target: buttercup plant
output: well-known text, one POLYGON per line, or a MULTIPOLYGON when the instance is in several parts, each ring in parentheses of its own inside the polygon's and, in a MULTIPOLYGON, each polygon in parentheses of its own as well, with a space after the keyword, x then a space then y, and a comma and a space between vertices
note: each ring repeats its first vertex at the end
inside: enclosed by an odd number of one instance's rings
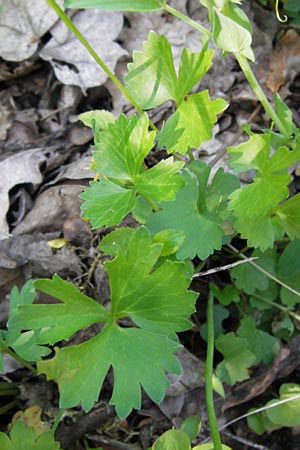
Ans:
MULTIPOLYGON (((300 193, 289 197, 290 169, 300 158, 300 132, 292 120, 292 112, 276 93, 272 106, 256 79, 249 63, 255 60, 251 44, 251 24, 236 0, 199 0, 207 8, 211 29, 207 29, 175 9, 164 0, 65 0, 65 7, 148 12, 163 10, 181 19, 199 31, 203 49, 197 54, 186 48, 182 52, 178 72, 174 65, 171 46, 166 37, 151 31, 141 50, 134 51, 124 85, 114 76, 54 0, 47 0, 136 109, 137 115, 115 117, 107 111, 91 111, 81 115, 82 122, 94 130, 93 166, 99 175, 83 193, 82 216, 89 220, 93 229, 113 226, 117 227, 100 241, 100 250, 112 258, 104 264, 109 276, 111 296, 110 309, 106 308, 57 275, 52 278, 29 281, 20 292, 13 290, 7 330, 0 335, 1 350, 12 353, 26 362, 37 362, 37 372, 58 383, 61 408, 70 408, 80 404, 88 412, 98 399, 107 372, 112 366, 114 375, 113 393, 110 402, 120 417, 126 418, 133 409, 141 409, 141 386, 153 401, 161 402, 169 382, 165 372, 180 373, 181 368, 175 353, 181 348, 176 333, 192 328, 191 318, 198 295, 190 289, 191 280, 198 274, 191 261, 196 257, 204 262, 217 250, 224 248, 234 254, 239 253, 231 243, 232 238, 240 235, 258 260, 234 267, 231 273, 233 284, 222 289, 214 284, 210 285, 207 310, 207 356, 205 373, 207 408, 213 442, 196 446, 193 450, 228 449, 221 441, 213 401, 213 355, 215 347, 224 357, 214 370, 219 380, 231 384, 245 380, 249 375, 248 368, 261 362, 270 363, 278 353, 282 335, 269 333, 253 317, 253 311, 263 311, 274 308, 289 319, 283 336, 291 337, 295 334, 294 323, 300 319, 293 309, 299 302, 300 193), (238 177, 220 168, 210 180, 211 168, 201 160, 195 160, 193 150, 212 137, 212 128, 228 104, 224 99, 211 99, 208 90, 190 93, 213 64, 214 50, 208 49, 209 39, 225 54, 232 52, 272 123, 270 129, 254 134, 249 127, 247 142, 228 148, 230 167, 237 173, 255 171, 253 182, 242 187, 238 177), (224 306, 234 303, 240 314, 240 324, 236 332, 214 334, 214 299, 224 306), (70 338, 76 331, 95 322, 104 325, 98 334, 81 344, 56 347, 54 358, 42 359, 50 353, 49 346, 70 338), (157 107, 168 101, 173 101, 174 111, 160 129, 150 121, 146 111, 157 107), (149 169, 144 160, 154 148, 165 151, 168 156, 149 169), (35 289, 55 297, 60 302, 55 304, 34 304, 35 289), (131 213, 138 224, 137 228, 119 227, 121 221, 131 213), (247 308, 241 306, 240 290, 250 297, 247 308), (275 246, 278 241, 287 242, 281 255, 275 246), (121 321, 129 317, 133 325, 124 327, 121 321)), ((152 449, 170 449, 174 440, 181 443, 181 450, 189 450, 196 434, 188 434, 185 429, 167 431, 154 445, 152 449)))

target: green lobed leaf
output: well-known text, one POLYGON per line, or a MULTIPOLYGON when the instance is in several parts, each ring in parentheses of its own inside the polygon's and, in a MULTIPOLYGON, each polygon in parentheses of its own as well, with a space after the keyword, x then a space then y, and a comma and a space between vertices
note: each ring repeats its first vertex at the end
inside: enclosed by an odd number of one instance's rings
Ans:
POLYGON ((2 337, 0 343, 0 350, 4 350, 10 346, 19 356, 27 361, 37 361, 50 353, 50 350, 39 345, 39 337, 31 330, 23 332, 23 330, 28 328, 23 326, 23 323, 18 323, 17 319, 20 308, 32 307, 32 304, 35 298, 35 289, 32 280, 30 280, 25 283, 20 292, 15 285, 11 292, 10 299, 9 318, 7 324, 7 332, 2 337))
POLYGON ((128 73, 125 77, 126 87, 131 94, 142 109, 151 109, 169 100, 175 99, 176 93, 176 75, 170 43, 164 35, 158 36, 154 31, 150 31, 147 41, 143 43, 143 51, 133 51, 133 62, 128 65, 128 73))
POLYGON ((223 354, 224 360, 217 365, 216 372, 217 376, 223 381, 231 385, 249 378, 248 368, 255 363, 256 357, 247 347, 247 339, 238 337, 233 333, 232 332, 225 334, 221 334, 215 342, 216 347, 219 352, 223 354))
POLYGON ((115 122, 115 118, 111 112, 104 110, 94 110, 83 113, 78 116, 81 121, 84 125, 89 127, 93 129, 94 139, 95 144, 99 141, 98 136, 102 131, 108 131, 108 125, 115 122))
POLYGON ((273 336, 268 333, 257 328, 254 317, 249 316, 245 316, 241 321, 241 323, 237 331, 237 335, 248 340, 247 347, 256 357, 256 360, 254 364, 258 364, 262 359, 265 364, 270 364, 278 353, 280 348, 279 340, 273 336))
POLYGON ((190 278, 186 276, 185 263, 176 261, 165 261, 155 272, 151 271, 161 253, 162 245, 156 243, 152 244, 149 233, 145 228, 141 226, 128 241, 126 254, 120 252, 114 260, 104 263, 109 275, 111 286, 111 310, 114 317, 119 318, 129 316, 139 326, 156 331, 164 330, 170 332, 183 331, 192 327, 188 317, 194 312, 195 293, 186 290, 190 283, 190 278))
POLYGON ((88 411, 98 399, 102 384, 109 369, 112 365, 114 373, 114 386, 113 393, 110 403, 116 406, 116 411, 120 417, 125 418, 131 412, 132 408, 141 409, 141 385, 153 401, 158 402, 163 400, 165 389, 170 383, 164 372, 166 370, 173 373, 180 373, 180 365, 173 353, 180 349, 180 345, 165 335, 137 328, 120 328, 116 323, 112 322, 105 326, 100 334, 79 345, 66 347, 61 350, 56 349, 56 355, 53 359, 40 362, 38 366, 39 373, 46 373, 49 380, 57 380, 60 391, 60 407, 65 408, 73 407, 80 402, 84 410, 88 411))
POLYGON ((202 259, 206 259, 216 249, 220 249, 222 245, 222 240, 224 233, 222 226, 226 218, 226 202, 228 191, 232 192, 239 182, 232 174, 224 174, 223 170, 218 171, 213 180, 210 187, 207 187, 207 182, 211 168, 201 161, 193 161, 188 168, 183 171, 182 175, 185 181, 185 185, 176 195, 175 201, 171 202, 160 203, 161 210, 151 215, 146 222, 149 229, 153 235, 165 229, 171 228, 175 230, 180 230, 184 232, 186 237, 182 247, 178 250, 176 255, 180 259, 193 258, 197 255, 202 259))
POLYGON ((60 450, 60 446, 59 442, 55 441, 53 434, 50 432, 46 432, 37 437, 35 431, 33 427, 27 427, 20 421, 16 421, 13 425, 8 437, 5 433, 0 432, 0 446, 1 450, 56 450, 60 450))
POLYGON ((84 190, 85 191, 80 196, 84 201, 81 207, 82 211, 82 217, 90 220, 93 228, 97 228, 104 226, 118 225, 127 214, 131 211, 135 204, 136 190, 134 189, 126 189, 104 178, 99 181, 94 181, 90 183, 90 187, 84 190))
POLYGON ((177 110, 171 115, 162 129, 158 136, 158 145, 161 147, 165 146, 168 153, 176 152, 184 154, 190 147, 194 148, 198 148, 202 142, 206 141, 212 138, 212 129, 217 119, 217 115, 225 110, 228 105, 226 101, 222 99, 210 100, 209 91, 205 90, 199 93, 189 95, 179 106, 177 110))
POLYGON ((292 112, 289 108, 281 98, 279 94, 275 91, 274 95, 275 111, 279 118, 286 128, 290 135, 295 134, 297 134, 299 131, 293 122, 292 112))
POLYGON ((108 311, 101 305, 94 300, 78 291, 76 287, 71 283, 64 280, 55 273, 51 279, 40 279, 35 281, 36 288, 60 300, 62 303, 50 304, 34 304, 22 305, 18 307, 18 312, 12 322, 14 326, 25 329, 37 331, 37 339, 39 343, 47 344, 48 343, 53 344, 63 339, 67 339, 74 333, 85 326, 98 322, 108 321, 109 315, 108 311))
MULTIPOLYGON (((241 290, 249 294, 253 294, 256 290, 263 291, 267 291, 270 287, 271 281, 269 277, 251 264, 247 263, 236 266, 231 270, 231 275, 234 280, 237 287, 241 290)), ((276 277, 276 262, 277 264, 276 250, 274 249, 272 250, 267 250, 266 252, 262 252, 258 250, 254 250, 251 255, 251 257, 259 257, 255 260, 255 264, 259 266, 276 277)))
POLYGON ((192 272, 185 262, 164 260, 155 270, 162 248, 162 244, 152 242, 147 228, 141 227, 129 233, 125 233, 128 239, 125 246, 123 233, 114 233, 114 241, 109 240, 105 243, 110 247, 112 242, 117 242, 112 251, 117 256, 104 264, 109 274, 111 293, 111 307, 109 311, 92 299, 84 295, 73 286, 55 275, 52 280, 38 280, 35 285, 42 291, 56 297, 63 303, 55 304, 26 305, 18 309, 18 320, 26 328, 35 330, 44 344, 47 338, 51 344, 69 336, 77 330, 90 324, 98 322, 107 322, 99 334, 79 345, 73 345, 57 350, 54 358, 43 361, 38 364, 39 372, 46 373, 47 377, 58 382, 61 395, 61 407, 68 408, 80 402, 87 412, 97 400, 105 377, 110 367, 114 369, 114 388, 111 402, 121 417, 127 416, 133 408, 140 408, 141 396, 141 385, 154 401, 160 402, 169 383, 164 371, 180 373, 180 365, 173 353, 182 347, 177 342, 175 332, 188 330, 192 326, 189 317, 194 311, 194 306, 197 294, 187 290, 191 281, 192 272), (138 327, 122 328, 118 325, 119 319, 129 317, 138 327))
POLYGON ((178 107, 182 103, 186 95, 211 67, 213 52, 212 50, 207 50, 207 45, 203 45, 202 50, 198 53, 194 53, 187 49, 183 50, 181 57, 178 75, 178 77, 175 70, 172 52, 170 44, 164 35, 158 36, 155 32, 150 31, 147 41, 143 43, 143 51, 133 51, 133 62, 128 65, 128 73, 125 77, 126 85, 127 89, 143 109, 151 109, 169 100, 175 101, 178 107))
POLYGON ((64 4, 66 8, 95 8, 104 10, 121 11, 127 11, 150 12, 160 10, 165 2, 162 0, 64 0, 64 4))
POLYGON ((155 202, 175 199, 175 193, 183 186, 184 181, 178 173, 185 163, 181 161, 174 162, 173 156, 161 161, 152 168, 147 169, 144 164, 144 160, 154 145, 155 132, 149 130, 149 119, 145 114, 139 118, 135 116, 128 118, 122 115, 113 123, 108 124, 106 131, 98 133, 94 153, 94 167, 100 174, 100 180, 91 182, 90 187, 85 190, 81 196, 84 201, 82 205, 83 217, 91 220, 92 227, 97 228, 103 226, 118 225, 126 215, 135 208, 137 195, 141 195, 147 199, 151 205, 155 202))

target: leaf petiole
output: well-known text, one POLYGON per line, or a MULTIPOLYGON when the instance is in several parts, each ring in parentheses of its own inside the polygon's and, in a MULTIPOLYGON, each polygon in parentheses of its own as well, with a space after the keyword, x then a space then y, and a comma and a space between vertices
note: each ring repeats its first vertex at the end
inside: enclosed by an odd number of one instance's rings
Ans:
POLYGON ((214 450, 222 450, 222 445, 217 422, 214 405, 212 380, 213 378, 213 369, 214 347, 214 325, 213 310, 214 296, 213 291, 210 290, 209 292, 207 308, 207 352, 205 368, 205 382, 206 401, 209 424, 210 424, 212 438, 214 446, 214 450))

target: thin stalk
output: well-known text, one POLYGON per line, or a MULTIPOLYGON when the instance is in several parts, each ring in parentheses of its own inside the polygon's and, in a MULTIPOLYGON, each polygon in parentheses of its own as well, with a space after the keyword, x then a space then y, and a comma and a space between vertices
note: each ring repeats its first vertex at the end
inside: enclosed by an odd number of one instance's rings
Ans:
POLYGON ((208 415, 209 424, 211 429, 211 433, 214 446, 214 450, 222 450, 222 445, 218 428, 218 425, 215 412, 213 394, 213 387, 212 383, 213 375, 214 342, 214 323, 213 312, 214 296, 212 291, 209 292, 207 311, 207 354, 205 368, 205 381, 206 403, 208 415))
MULTIPOLYGON (((270 273, 257 264, 252 261, 249 261, 249 265, 250 264, 262 273, 271 279, 285 288, 297 296, 300 297, 300 293, 292 288, 270 273)), ((247 257, 238 251, 235 247, 230 244, 227 244, 227 246, 242 258, 247 260, 247 257)))
POLYGON ((63 408, 59 410, 58 414, 57 414, 54 422, 51 429, 52 433, 55 434, 56 430, 61 419, 66 409, 63 408))
POLYGON ((33 367, 26 361, 15 353, 15 352, 8 348, 7 348, 3 350, 12 357, 19 362, 25 367, 29 370, 36 375, 37 375, 37 370, 33 367))
POLYGON ((190 146, 187 151, 189 158, 190 158, 190 162, 194 161, 194 159, 195 159, 191 149, 190 146))
POLYGON ((251 87, 257 96, 260 102, 278 129, 283 135, 288 136, 289 133, 285 126, 280 119, 274 110, 271 104, 267 98, 261 87, 252 70, 247 58, 239 53, 233 53, 238 62, 245 76, 251 87))
MULTIPOLYGON (((64 11, 58 5, 55 0, 45 0, 55 11, 59 17, 67 26, 70 30, 75 36, 83 45, 98 64, 127 99, 134 107, 140 114, 144 114, 144 112, 137 103, 120 81, 113 73, 99 56, 77 28, 72 21, 64 11)), ((155 125, 149 120, 149 125, 153 130, 158 131, 155 125)))
POLYGON ((206 36, 208 39, 212 38, 212 34, 209 30, 198 23, 183 13, 167 4, 162 6, 163 9, 167 12, 180 19, 192 27, 196 29, 206 36))
POLYGON ((142 198, 143 197, 147 202, 148 203, 149 203, 153 211, 157 212, 158 210, 159 212, 160 207, 158 206, 156 202, 155 202, 150 198, 146 195, 144 194, 140 194, 142 198))
POLYGON ((288 308, 274 302, 261 296, 256 294, 252 294, 252 297, 257 298, 257 299, 278 309, 286 314, 290 315, 291 317, 299 322, 300 322, 300 316, 292 311, 291 312, 288 308))

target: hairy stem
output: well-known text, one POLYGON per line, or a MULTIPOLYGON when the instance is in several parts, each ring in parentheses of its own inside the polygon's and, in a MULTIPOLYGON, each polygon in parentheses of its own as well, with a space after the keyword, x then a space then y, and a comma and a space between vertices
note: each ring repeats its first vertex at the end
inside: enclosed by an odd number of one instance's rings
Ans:
MULTIPOLYGON (((113 73, 99 56, 77 28, 72 21, 64 11, 58 5, 55 0, 45 0, 55 11, 59 17, 67 26, 70 30, 83 45, 98 64, 127 99, 134 107, 140 114, 145 114, 143 110, 139 106, 131 95, 116 76, 113 73)), ((158 131, 155 125, 149 120, 149 124, 152 129, 158 131)))
POLYGON ((205 381, 206 401, 208 416, 209 423, 210 425, 212 438, 214 446, 214 450, 222 450, 222 445, 218 428, 214 405, 212 380, 213 378, 213 369, 214 347, 214 327, 213 308, 214 296, 212 291, 209 292, 207 311, 207 353, 205 369, 205 381))

